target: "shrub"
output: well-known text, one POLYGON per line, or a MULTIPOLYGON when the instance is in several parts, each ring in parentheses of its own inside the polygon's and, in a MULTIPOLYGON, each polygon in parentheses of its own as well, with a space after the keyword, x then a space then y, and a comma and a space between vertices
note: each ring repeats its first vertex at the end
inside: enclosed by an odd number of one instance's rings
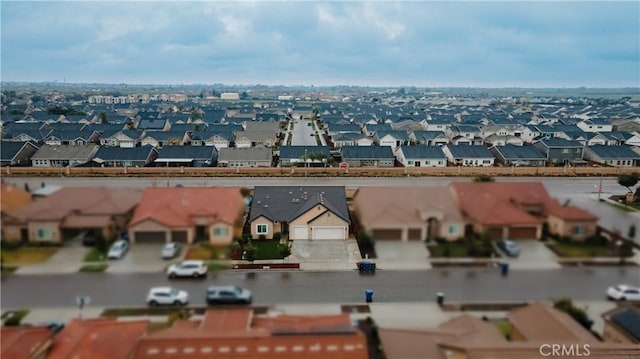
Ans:
POLYGON ((282 238, 282 234, 281 232, 277 232, 273 234, 273 239, 276 240, 280 240, 282 238))
POLYGON ((554 301, 554 308, 564 312, 571 316, 575 320, 582 325, 585 329, 590 330, 592 325, 593 325, 593 321, 589 319, 587 314, 585 310, 577 307, 573 304, 572 299, 564 298, 554 301))
POLYGON ((1 240, 0 243, 1 248, 5 250, 10 250, 20 248, 22 245, 23 244, 19 241, 11 241, 1 240))
POLYGON ((258 238, 260 239, 258 240, 264 241, 262 240, 266 240, 266 235, 264 234, 260 234, 258 238))
POLYGON ((590 236, 585 239, 585 243, 590 245, 605 246, 607 245, 608 241, 606 237, 599 235, 594 235, 590 236))
POLYGON ((447 258, 449 258, 451 255, 451 250, 448 244, 444 244, 443 251, 443 256, 447 258))
POLYGON ((243 259, 244 259, 252 263, 256 260, 257 256, 258 248, 249 243, 244 248, 243 259))

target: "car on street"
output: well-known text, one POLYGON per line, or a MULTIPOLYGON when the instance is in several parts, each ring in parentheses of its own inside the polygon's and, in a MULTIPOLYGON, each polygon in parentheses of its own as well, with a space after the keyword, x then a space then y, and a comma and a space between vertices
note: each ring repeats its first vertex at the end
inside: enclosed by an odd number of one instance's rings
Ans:
POLYGON ((205 262, 200 260, 187 260, 168 266, 166 273, 169 278, 187 277, 198 278, 203 278, 207 276, 208 268, 205 262))
POLYGON ((207 288, 206 297, 207 304, 211 305, 216 304, 252 304, 252 295, 250 291, 238 286, 228 285, 226 286, 211 286, 207 288))
POLYGON ((187 292, 182 290, 177 289, 172 287, 154 287, 149 290, 146 301, 148 305, 152 306, 163 305, 187 305, 189 301, 189 297, 187 292))
POLYGON ((633 286, 624 284, 620 284, 615 286, 610 286, 607 290, 606 294, 609 299, 624 301, 626 300, 631 301, 640 301, 640 287, 633 286))
POLYGON ((108 252, 107 257, 109 259, 121 259, 126 253, 129 247, 129 245, 128 241, 122 240, 116 240, 111 246, 108 252))
POLYGON ((518 257, 520 253, 520 250, 518 246, 514 241, 506 239, 501 239, 496 242, 498 248, 508 256, 513 257, 518 257))
POLYGON ((162 249, 161 254, 162 259, 171 259, 177 256, 180 251, 180 246, 178 243, 174 242, 170 242, 166 244, 165 244, 162 249))

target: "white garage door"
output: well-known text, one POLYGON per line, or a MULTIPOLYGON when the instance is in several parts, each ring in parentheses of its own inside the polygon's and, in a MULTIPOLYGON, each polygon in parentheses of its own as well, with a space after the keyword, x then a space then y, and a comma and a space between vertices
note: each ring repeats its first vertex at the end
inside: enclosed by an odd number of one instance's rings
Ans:
POLYGON ((314 240, 344 240, 345 232, 345 227, 312 227, 313 237, 314 240))
POLYGON ((306 227, 293 227, 293 235, 292 239, 296 240, 301 239, 308 239, 308 228, 306 227))

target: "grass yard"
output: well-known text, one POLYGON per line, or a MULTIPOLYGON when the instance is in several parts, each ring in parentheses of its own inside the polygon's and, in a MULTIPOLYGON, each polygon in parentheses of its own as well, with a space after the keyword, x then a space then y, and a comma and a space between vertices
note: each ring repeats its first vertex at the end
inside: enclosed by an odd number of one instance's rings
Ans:
POLYGON ((614 256, 608 247, 589 244, 577 243, 556 243, 554 244, 548 244, 547 246, 560 257, 574 258, 585 257, 609 257, 614 256))
POLYGON ((208 270, 212 271, 221 270, 231 269, 232 267, 233 266, 229 263, 209 262, 207 264, 208 270))
POLYGON ((10 314, 5 317, 4 322, 3 322, 5 326, 16 326, 20 325, 23 318, 28 315, 30 311, 27 309, 20 309, 22 310, 18 310, 10 312, 10 314))
POLYGON ((204 260, 206 261, 214 259, 223 259, 227 258, 228 247, 216 247, 208 245, 195 245, 189 246, 185 255, 184 260, 204 260))
POLYGON ((50 247, 21 247, 14 249, 3 249, 0 251, 3 265, 12 265, 42 263, 58 251, 58 248, 50 247))
POLYGON ((487 255, 471 254, 469 250, 469 244, 463 241, 457 241, 455 242, 438 243, 435 245, 430 245, 427 247, 430 253, 431 257, 436 258, 452 258, 475 257, 488 258, 491 254, 487 255))
POLYGON ((88 273, 99 273, 103 272, 108 268, 108 264, 105 264, 101 263, 99 264, 88 264, 81 267, 79 271, 81 272, 88 273))
POLYGON ((84 261, 87 262, 98 262, 106 260, 107 254, 107 252, 102 252, 95 247, 94 246, 85 256, 84 261))
POLYGON ((282 259, 282 255, 280 255, 278 246, 281 242, 278 240, 256 240, 251 243, 258 249, 257 253, 256 260, 281 259, 282 259))

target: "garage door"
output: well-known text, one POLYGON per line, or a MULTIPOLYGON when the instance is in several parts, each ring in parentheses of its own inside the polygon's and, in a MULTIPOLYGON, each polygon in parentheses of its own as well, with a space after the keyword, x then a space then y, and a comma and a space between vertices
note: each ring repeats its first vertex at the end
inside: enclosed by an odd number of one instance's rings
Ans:
POLYGON ((295 240, 302 239, 308 239, 308 228, 306 227, 294 227, 293 226, 292 231, 293 237, 291 238, 295 240))
POLYGON ((487 231, 491 239, 503 239, 503 228, 501 227, 491 227, 487 231))
POLYGON ((316 240, 344 240, 345 227, 312 227, 313 239, 316 240))
POLYGON ((511 227, 509 230, 509 235, 510 239, 536 239, 536 227, 511 227))
POLYGON ((135 243, 163 243, 167 241, 165 236, 165 232, 161 231, 140 231, 134 233, 135 237, 135 243))
POLYGON ((420 229, 409 229, 408 235, 408 239, 411 240, 422 240, 422 230, 420 229))
POLYGON ((171 239, 173 242, 186 243, 187 243, 188 238, 187 231, 172 231, 172 235, 171 239))
POLYGON ((401 240, 402 237, 401 232, 403 232, 399 229, 377 229, 372 231, 372 235, 374 240, 401 240))

